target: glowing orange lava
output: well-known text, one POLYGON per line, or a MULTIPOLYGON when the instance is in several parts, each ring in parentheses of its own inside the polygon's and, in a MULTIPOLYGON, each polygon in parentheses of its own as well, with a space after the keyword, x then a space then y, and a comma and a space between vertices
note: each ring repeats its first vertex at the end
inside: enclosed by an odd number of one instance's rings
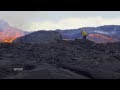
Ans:
POLYGON ((23 32, 18 29, 11 27, 10 27, 6 29, 1 32, 0 33, 0 42, 3 43, 12 43, 12 41, 19 37, 23 36, 25 34, 23 32))
POLYGON ((114 38, 103 36, 105 35, 97 34, 92 34, 88 35, 91 37, 102 38, 108 40, 108 41, 113 39, 114 38))
POLYGON ((93 41, 106 43, 107 42, 117 42, 118 40, 111 37, 106 36, 101 34, 89 34, 89 36, 92 40, 93 38, 93 41))

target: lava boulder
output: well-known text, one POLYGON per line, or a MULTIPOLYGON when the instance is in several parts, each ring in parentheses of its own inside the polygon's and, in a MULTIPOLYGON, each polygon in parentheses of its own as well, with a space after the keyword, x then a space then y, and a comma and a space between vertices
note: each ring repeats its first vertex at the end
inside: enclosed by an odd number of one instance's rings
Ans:
POLYGON ((41 43, 51 43, 58 42, 62 40, 62 37, 60 33, 55 31, 37 31, 35 32, 34 32, 30 34, 24 36, 16 39, 16 40, 13 41, 13 43, 38 43, 36 44, 41 43))

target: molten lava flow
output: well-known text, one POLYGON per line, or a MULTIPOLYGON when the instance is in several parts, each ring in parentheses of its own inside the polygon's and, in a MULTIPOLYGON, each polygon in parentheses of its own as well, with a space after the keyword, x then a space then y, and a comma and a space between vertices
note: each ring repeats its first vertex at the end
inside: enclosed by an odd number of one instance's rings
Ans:
POLYGON ((97 34, 90 34, 89 37, 102 38, 108 40, 108 41, 113 39, 114 38, 103 36, 105 35, 97 34))
POLYGON ((18 29, 10 27, 6 29, 1 32, 0 33, 0 42, 5 43, 12 43, 12 41, 19 37, 23 36, 25 34, 23 32, 18 29))
POLYGON ((89 38, 98 43, 102 43, 113 42, 117 42, 118 40, 111 37, 106 36, 101 34, 89 34, 89 38))

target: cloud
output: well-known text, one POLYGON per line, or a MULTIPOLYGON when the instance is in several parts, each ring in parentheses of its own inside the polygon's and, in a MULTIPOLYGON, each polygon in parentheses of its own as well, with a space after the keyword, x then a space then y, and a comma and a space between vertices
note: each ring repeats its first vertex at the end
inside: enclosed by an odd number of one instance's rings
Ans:
POLYGON ((52 19, 47 19, 51 17, 47 14, 41 14, 43 13, 42 11, 40 15, 43 15, 39 17, 38 12, 33 14, 32 12, 21 13, 19 12, 13 13, 15 12, 8 12, 13 14, 15 15, 9 15, 7 11, 6 13, 1 13, 1 17, 0 18, 1 18, 8 22, 10 25, 23 30, 30 31, 44 30, 48 30, 65 29, 74 29, 84 27, 95 27, 105 25, 120 25, 120 17, 108 18, 103 17, 99 16, 96 16, 92 17, 94 16, 88 17, 89 16, 81 17, 70 17, 66 18, 66 17, 58 19, 56 19, 60 17, 55 16, 56 20, 52 19), (46 16, 48 18, 42 17, 46 15, 46 16), (49 21, 46 21, 47 20, 49 21))
POLYGON ((28 26, 28 30, 32 31, 37 30, 48 30, 63 29, 72 29, 84 27, 95 27, 105 25, 120 25, 120 18, 105 18, 98 16, 96 17, 89 17, 75 18, 67 18, 57 21, 51 21, 37 22, 39 21, 35 22, 35 21, 30 23, 29 28, 28 26))
MULTIPOLYGON (((19 28, 23 30, 27 29, 28 27, 28 23, 31 22, 29 23, 33 22, 31 20, 36 18, 37 16, 37 19, 39 15, 37 14, 41 14, 44 12, 39 12, 35 11, 37 12, 25 11, 0 11, 0 21, 1 19, 9 23, 9 25, 14 27, 19 28)), ((42 14, 41 17, 43 16, 42 14)))

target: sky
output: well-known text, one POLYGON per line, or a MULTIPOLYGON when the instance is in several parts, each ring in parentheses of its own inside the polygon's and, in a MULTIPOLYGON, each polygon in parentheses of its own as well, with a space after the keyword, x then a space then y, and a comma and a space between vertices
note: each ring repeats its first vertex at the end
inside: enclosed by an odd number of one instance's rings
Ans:
POLYGON ((95 27, 105 25, 120 25, 120 11, 0 11, 0 19, 4 20, 9 23, 9 25, 20 29, 26 31, 30 31, 47 30, 66 29, 75 29, 83 27, 95 27))

